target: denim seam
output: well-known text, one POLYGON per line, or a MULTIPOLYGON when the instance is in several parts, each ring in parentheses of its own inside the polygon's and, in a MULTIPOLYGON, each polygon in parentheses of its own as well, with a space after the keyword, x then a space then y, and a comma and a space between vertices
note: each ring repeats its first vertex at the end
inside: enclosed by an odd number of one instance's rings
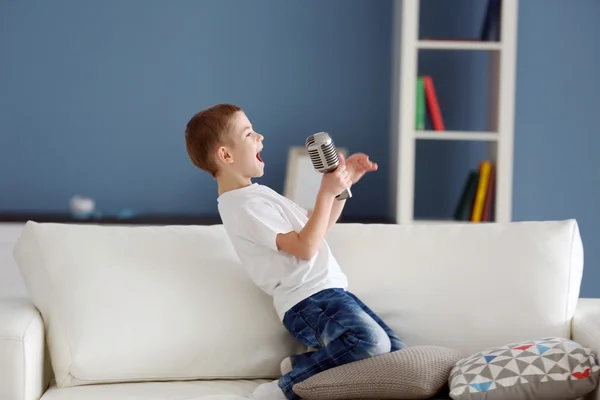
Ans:
POLYGON ((299 311, 301 312, 296 312, 296 315, 300 317, 308 327, 310 327, 313 331, 315 336, 315 340, 321 347, 322 348, 323 347, 323 343, 322 343, 320 338, 321 334, 319 330, 316 326, 316 324, 311 323, 311 320, 306 318, 303 312, 299 311))
MULTIPOLYGON (((344 349, 346 350, 332 359, 334 362, 346 355, 357 347, 359 343, 364 342, 359 339, 357 339, 355 344, 350 347, 344 349)), ((315 370, 319 369, 323 369, 318 363, 316 366, 308 370, 303 372, 302 375, 297 376, 294 380, 298 380, 302 378, 304 375, 313 373, 315 370)), ((292 386, 290 389, 294 388, 292 386)), ((332 368, 334 367, 329 367, 332 368)))

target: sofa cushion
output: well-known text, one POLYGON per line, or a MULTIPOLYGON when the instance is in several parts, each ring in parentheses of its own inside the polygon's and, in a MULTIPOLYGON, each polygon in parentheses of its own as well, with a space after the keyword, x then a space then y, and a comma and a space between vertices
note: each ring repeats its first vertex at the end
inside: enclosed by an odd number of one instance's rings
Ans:
POLYGON ((65 388, 59 388, 52 384, 39 400, 248 400, 258 385, 268 382, 264 380, 198 380, 200 381, 172 382, 150 382, 122 383, 95 385, 87 385, 65 388))
POLYGON ((350 399, 428 399, 441 391, 446 384, 451 370, 462 355, 458 351, 437 346, 414 346, 397 351, 339 366, 319 373, 295 385, 292 390, 304 399, 327 400, 350 399))
POLYGON ((257 288, 243 272, 222 226, 146 227, 46 224, 28 222, 15 249, 15 256, 34 303, 42 315, 47 333, 47 342, 58 388, 85 384, 133 381, 204 379, 276 378, 279 374, 279 364, 283 358, 301 349, 281 324, 272 306, 272 299, 257 288))
POLYGON ((510 398, 516 400, 537 398, 551 400, 568 400, 582 397, 597 388, 600 371, 596 355, 590 350, 571 340, 562 338, 544 338, 535 340, 513 343, 502 346, 490 348, 460 360, 452 370, 449 380, 450 396, 456 400, 501 400, 510 398))

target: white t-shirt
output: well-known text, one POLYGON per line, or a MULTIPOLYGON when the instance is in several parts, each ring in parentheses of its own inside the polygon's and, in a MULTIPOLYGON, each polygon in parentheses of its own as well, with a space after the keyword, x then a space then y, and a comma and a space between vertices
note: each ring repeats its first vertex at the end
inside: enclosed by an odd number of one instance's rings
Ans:
POLYGON ((308 220, 307 212, 295 203, 266 186, 254 183, 246 187, 226 192, 218 197, 218 209, 225 229, 243 265, 257 286, 273 297, 274 307, 281 321, 289 309, 304 299, 324 289, 331 288, 340 288, 347 289, 347 278, 341 269, 324 239, 317 253, 311 260, 303 260, 283 251, 277 251, 276 236, 280 233, 286 233, 292 231, 300 232, 308 220))

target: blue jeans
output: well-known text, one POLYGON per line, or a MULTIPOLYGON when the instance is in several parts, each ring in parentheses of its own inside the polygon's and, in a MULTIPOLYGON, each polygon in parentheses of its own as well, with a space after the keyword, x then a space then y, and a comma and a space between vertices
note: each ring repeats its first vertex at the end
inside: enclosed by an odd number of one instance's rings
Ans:
POLYGON ((279 385, 286 397, 291 400, 301 399, 293 391, 294 384, 301 382, 318 373, 337 366, 405 348, 403 340, 396 334, 371 310, 354 295, 342 289, 326 289, 302 301, 290 309, 284 316, 283 323, 287 330, 302 344, 316 349, 317 351, 291 356, 292 370, 279 379, 279 385))

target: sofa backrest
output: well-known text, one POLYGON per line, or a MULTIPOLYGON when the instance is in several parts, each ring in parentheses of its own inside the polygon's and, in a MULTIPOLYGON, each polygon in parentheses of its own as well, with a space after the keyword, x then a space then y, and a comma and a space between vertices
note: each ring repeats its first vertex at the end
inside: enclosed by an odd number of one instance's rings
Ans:
MULTIPOLYGON (((244 272, 222 226, 188 226, 142 227, 46 224, 28 222, 13 252, 33 301, 42 314, 47 331, 47 342, 58 387, 110 382, 199 379, 276 378, 279 374, 279 363, 284 357, 303 350, 282 326, 271 305, 271 298, 255 287, 244 272)), ((420 226, 337 224, 327 238, 350 282, 350 290, 359 296, 410 344, 436 344, 461 350, 465 355, 492 345, 545 336, 569 336, 569 325, 579 293, 583 262, 582 246, 576 221, 420 226)))
POLYGON ((27 298, 28 294, 25 286, 13 256, 13 249, 21 234, 23 228, 25 223, 0 223, 0 299, 5 298, 27 298))
POLYGON ((467 355, 489 347, 548 336, 570 337, 570 323, 579 295, 583 269, 583 249, 576 220, 540 222, 515 222, 508 224, 466 224, 398 226, 392 225, 346 225, 332 231, 328 241, 349 279, 351 290, 373 309, 410 344, 432 344, 458 349, 467 355))

